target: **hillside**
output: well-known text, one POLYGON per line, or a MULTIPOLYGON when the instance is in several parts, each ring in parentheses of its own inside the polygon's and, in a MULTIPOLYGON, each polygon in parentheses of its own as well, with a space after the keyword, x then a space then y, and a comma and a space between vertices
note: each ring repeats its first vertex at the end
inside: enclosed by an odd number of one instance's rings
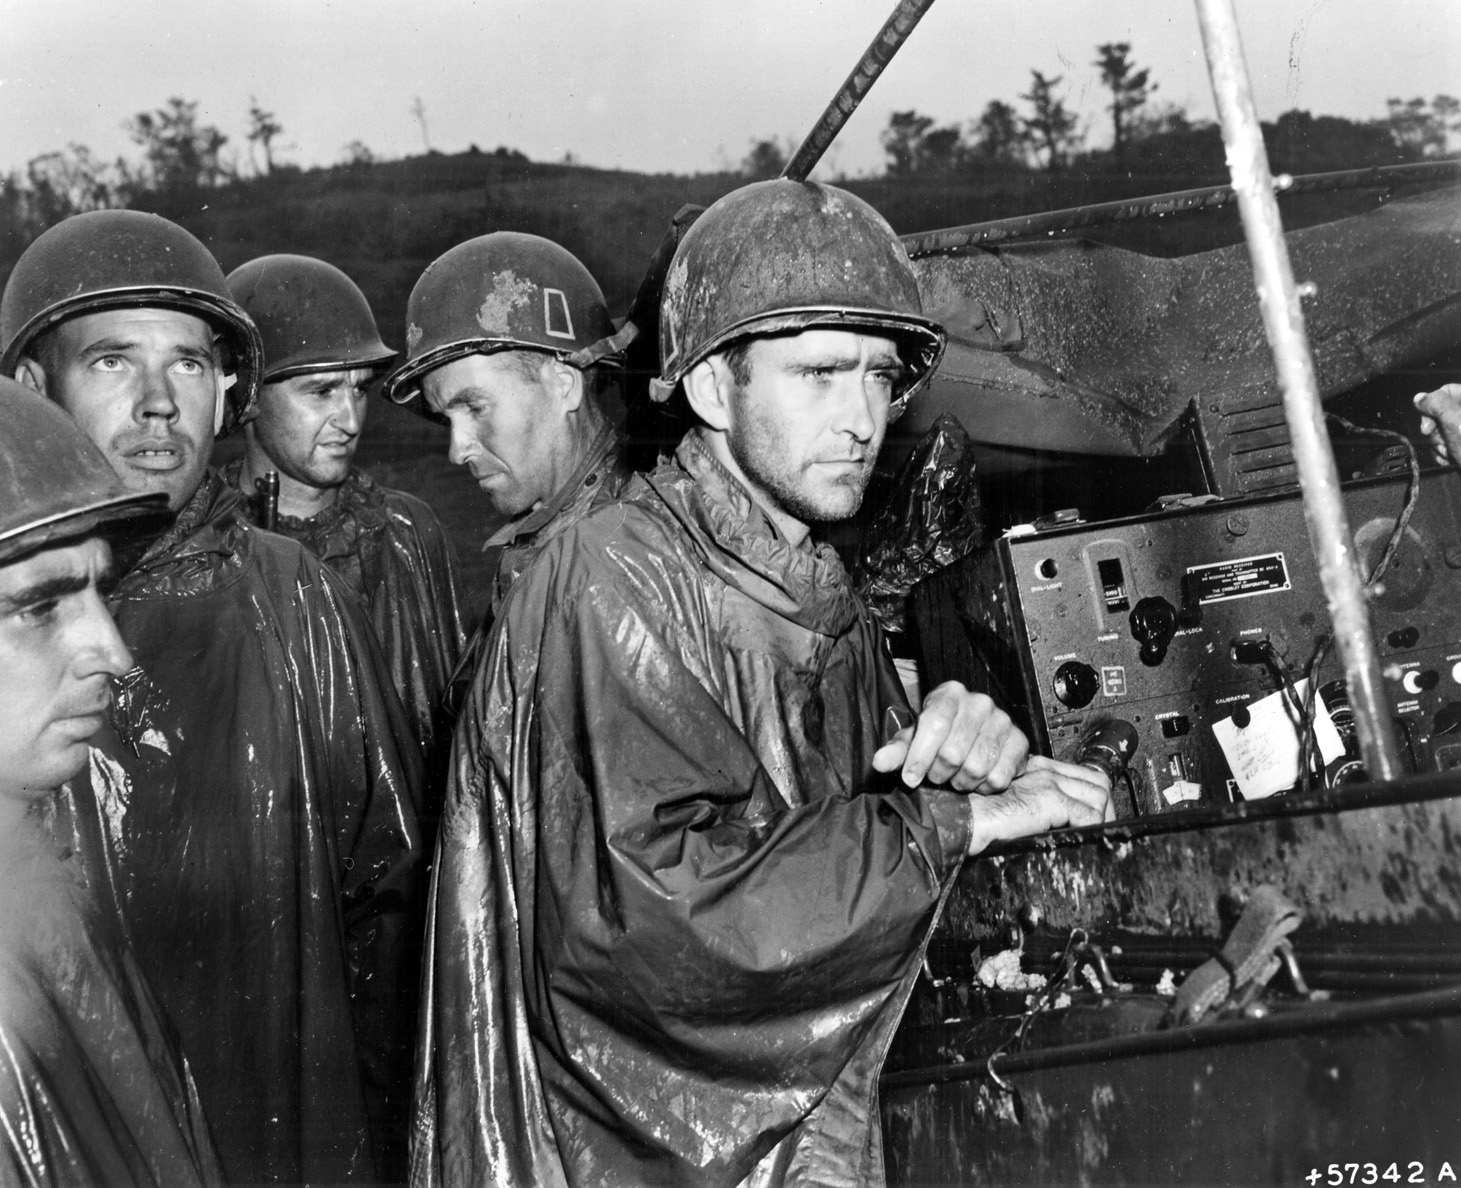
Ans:
MULTIPOLYGON (((599 280, 615 317, 627 311, 652 253, 675 211, 686 203, 708 204, 747 180, 739 174, 655 175, 532 162, 513 152, 442 154, 308 171, 288 170, 181 195, 145 194, 133 205, 172 217, 205 241, 227 271, 260 254, 287 251, 319 256, 343 268, 366 291, 388 345, 402 345, 407 296, 430 260, 467 238, 502 228, 532 232, 556 240, 580 257, 599 280)), ((1154 143, 1122 168, 1099 157, 1053 173, 998 163, 972 171, 842 182, 880 209, 900 234, 1224 182, 1217 131, 1198 128, 1179 142, 1154 143)), ((496 524, 468 474, 447 464, 445 431, 403 411, 378 403, 362 443, 361 461, 386 481, 415 489, 440 509, 471 569, 484 538, 496 524)), ((1241 236, 1234 213, 1227 210, 1116 226, 1087 234, 1150 254, 1175 255, 1238 241, 1241 236)), ((1371 206, 1371 196, 1354 192, 1320 196, 1284 210, 1290 227, 1337 217, 1371 206)), ((29 237, 13 224, 0 226, 0 282, 29 237)), ((1320 152, 1296 152, 1274 164, 1296 172, 1337 167, 1320 152)), ((239 447, 224 442, 224 458, 239 447)))

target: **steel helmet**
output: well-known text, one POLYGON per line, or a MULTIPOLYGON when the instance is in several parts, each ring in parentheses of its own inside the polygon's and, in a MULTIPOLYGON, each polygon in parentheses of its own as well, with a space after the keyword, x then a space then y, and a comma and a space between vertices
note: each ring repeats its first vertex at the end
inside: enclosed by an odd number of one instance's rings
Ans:
POLYGON ((583 369, 619 354, 637 334, 632 322, 615 332, 601 289, 577 257, 552 241, 530 234, 501 231, 481 236, 452 248, 427 267, 410 294, 407 311, 407 360, 386 379, 384 394, 402 405, 418 397, 422 375, 465 355, 509 349, 530 349, 549 353, 576 367, 583 369))
POLYGON ((324 261, 302 255, 274 254, 251 260, 227 275, 228 291, 258 327, 263 343, 264 361, 263 383, 301 374, 357 368, 380 368, 392 361, 397 353, 384 345, 365 295, 343 271, 324 261))
POLYGON ((72 316, 112 308, 142 307, 175 309, 203 318, 222 334, 227 348, 224 370, 235 375, 218 432, 223 436, 252 416, 263 359, 258 330, 228 292, 222 269, 203 244, 179 225, 154 214, 127 210, 99 210, 71 216, 43 233, 21 255, 0 298, 0 373, 11 377, 37 334, 72 316))
POLYGON ((108 462, 77 423, 57 406, 10 378, 0 378, 0 564, 6 564, 54 542, 90 534, 99 526, 123 518, 167 513, 166 493, 138 493, 127 490, 108 462))
POLYGON ((908 254, 888 223, 866 202, 842 189, 816 183, 777 179, 747 185, 719 199, 694 222, 681 241, 666 277, 660 315, 661 378, 651 386, 653 399, 665 401, 692 366, 737 341, 751 336, 817 328, 864 330, 885 334, 899 341, 912 379, 900 394, 895 411, 929 378, 947 344, 943 327, 923 316, 920 296, 908 254))

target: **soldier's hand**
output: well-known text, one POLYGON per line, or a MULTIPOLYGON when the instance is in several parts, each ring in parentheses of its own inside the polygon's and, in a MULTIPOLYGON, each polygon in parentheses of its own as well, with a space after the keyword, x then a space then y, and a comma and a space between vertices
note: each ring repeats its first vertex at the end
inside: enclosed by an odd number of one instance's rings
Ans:
POLYGON ((978 855, 994 840, 1010 840, 1069 826, 1095 825, 1114 818, 1114 809, 1110 802, 1110 786, 1105 776, 1094 769, 1034 755, 1029 757, 1025 770, 1002 794, 970 798, 971 828, 969 855, 978 855))
POLYGON ((956 681, 940 685, 927 695, 915 724, 901 730, 872 756, 877 771, 890 772, 901 769, 901 779, 911 788, 923 783, 949 786, 958 791, 1000 792, 1024 769, 1029 744, 1023 734, 988 696, 971 692, 956 681))
POLYGON ((1461 384, 1452 383, 1430 392, 1416 394, 1413 405, 1421 412, 1421 430, 1429 440, 1439 461, 1461 466, 1461 384))

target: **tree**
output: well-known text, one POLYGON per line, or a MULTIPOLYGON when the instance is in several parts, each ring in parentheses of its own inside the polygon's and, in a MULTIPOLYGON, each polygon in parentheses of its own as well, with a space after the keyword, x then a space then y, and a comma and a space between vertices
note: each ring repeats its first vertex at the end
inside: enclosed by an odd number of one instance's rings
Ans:
POLYGON ((1024 159, 1028 137, 1014 108, 1000 100, 990 100, 974 127, 975 150, 980 157, 992 161, 1020 162, 1024 159))
POLYGON ((282 125, 278 122, 274 113, 262 109, 256 97, 251 96, 251 105, 249 111, 250 126, 247 138, 250 144, 250 156, 252 161, 253 145, 257 144, 261 146, 264 156, 266 174, 272 174, 274 170, 274 161, 272 153, 272 143, 283 131, 282 125))
POLYGON ((1031 91, 1018 96, 1031 105, 1032 114, 1021 119, 1026 132, 1038 149, 1043 149, 1046 155, 1046 168, 1053 171, 1064 165, 1070 153, 1079 148, 1082 139, 1077 130, 1077 118, 1055 94, 1055 89, 1061 81, 1061 77, 1047 78, 1037 70, 1033 70, 1031 91))
POLYGON ((1269 158, 1275 172, 1304 173, 1396 164, 1407 155, 1395 142, 1382 121, 1357 122, 1326 115, 1314 116, 1308 111, 1294 109, 1282 112, 1272 124, 1264 123, 1262 129, 1269 158))
POLYGON ((898 177, 951 171, 961 166, 967 157, 969 148, 958 126, 935 127, 933 118, 911 110, 891 113, 888 126, 879 138, 889 158, 887 172, 889 176, 898 177))
POLYGON ((1118 161, 1124 161, 1126 146, 1133 122, 1151 94, 1158 87, 1149 81, 1150 69, 1135 71, 1130 57, 1131 43, 1105 43, 1097 47, 1100 56, 1095 63, 1100 70, 1102 82, 1111 92, 1113 97, 1109 108, 1113 121, 1113 149, 1118 161))
POLYGON ((751 148, 741 162, 740 171, 745 176, 755 179, 774 178, 781 174, 789 160, 789 150, 775 137, 751 141, 751 148))
POLYGON ((174 95, 164 109, 139 113, 124 125, 134 142, 142 146, 146 160, 144 179, 153 188, 164 192, 216 186, 228 177, 230 171, 219 155, 228 138, 214 126, 197 124, 197 102, 188 102, 174 95))
POLYGON ((346 167, 352 169, 364 169, 374 164, 376 159, 372 151, 363 140, 355 139, 345 145, 342 150, 342 164, 346 167))
POLYGON ((1456 118, 1461 110, 1461 102, 1449 95, 1436 95, 1429 107, 1424 99, 1416 97, 1404 102, 1398 98, 1387 99, 1389 131, 1396 145, 1410 158, 1442 156, 1447 152, 1451 132, 1461 131, 1461 122, 1456 118))
POLYGON ((28 202, 34 219, 43 227, 48 227, 74 214, 117 206, 121 201, 121 187, 117 169, 96 161, 87 146, 73 142, 64 150, 39 155, 27 162, 28 202))
POLYGON ((887 175, 897 177, 907 177, 917 170, 918 144, 934 123, 933 118, 911 110, 891 113, 888 126, 880 136, 880 141, 888 157, 887 175))

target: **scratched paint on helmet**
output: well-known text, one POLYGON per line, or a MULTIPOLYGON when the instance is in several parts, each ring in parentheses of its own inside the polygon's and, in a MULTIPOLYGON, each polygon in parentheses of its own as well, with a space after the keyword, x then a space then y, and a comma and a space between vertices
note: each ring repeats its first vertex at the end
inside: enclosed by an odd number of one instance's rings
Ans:
POLYGON ((518 276, 512 269, 506 269, 494 275, 492 289, 487 295, 477 313, 478 324, 489 333, 502 333, 510 330, 509 319, 512 311, 530 301, 535 287, 531 279, 518 276))

